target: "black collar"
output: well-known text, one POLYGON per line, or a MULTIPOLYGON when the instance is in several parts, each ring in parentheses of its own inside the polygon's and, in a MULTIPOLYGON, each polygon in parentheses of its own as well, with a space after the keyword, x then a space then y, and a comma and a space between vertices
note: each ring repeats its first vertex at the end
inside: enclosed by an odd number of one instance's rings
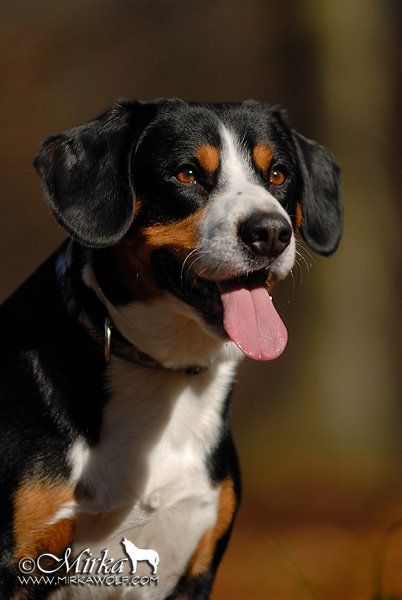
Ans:
POLYGON ((109 361, 111 354, 130 362, 150 368, 169 371, 174 370, 184 372, 189 375, 196 375, 206 371, 208 367, 192 366, 186 368, 170 369, 137 348, 126 339, 113 324, 112 320, 105 306, 98 297, 92 288, 86 285, 82 279, 82 270, 84 266, 83 252, 77 243, 70 240, 61 253, 59 259, 63 305, 69 316, 83 327, 95 342, 104 348, 105 360, 109 361))

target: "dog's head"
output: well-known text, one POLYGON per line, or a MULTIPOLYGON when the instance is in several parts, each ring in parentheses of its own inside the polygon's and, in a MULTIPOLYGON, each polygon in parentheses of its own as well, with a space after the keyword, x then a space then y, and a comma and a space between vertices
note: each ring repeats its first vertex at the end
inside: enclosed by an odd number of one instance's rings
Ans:
POLYGON ((41 177, 46 198, 56 218, 77 242, 93 249, 96 273, 105 294, 115 305, 134 301, 149 302, 158 297, 167 296, 179 311, 196 320, 213 336, 229 335, 246 355, 262 359, 273 358, 281 352, 286 342, 286 333, 266 291, 271 284, 287 275, 295 261, 295 233, 298 228, 311 250, 329 256, 338 246, 342 228, 342 214, 340 170, 329 152, 315 142, 306 139, 289 127, 280 111, 255 102, 232 104, 200 104, 174 100, 162 100, 148 103, 124 102, 115 105, 97 119, 46 140, 34 162, 41 177))

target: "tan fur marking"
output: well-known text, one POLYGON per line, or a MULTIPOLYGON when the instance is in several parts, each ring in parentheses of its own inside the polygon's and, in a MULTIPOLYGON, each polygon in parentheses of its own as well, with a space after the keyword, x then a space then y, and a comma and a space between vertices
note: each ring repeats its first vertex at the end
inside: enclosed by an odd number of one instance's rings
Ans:
POLYGON ((134 218, 137 217, 138 214, 141 208, 141 200, 140 198, 136 198, 135 202, 134 213, 134 218))
POLYGON ((303 217, 300 205, 298 202, 296 205, 296 218, 295 222, 296 228, 298 228, 300 227, 302 223, 303 217))
POLYGON ((116 267, 121 278, 130 290, 134 299, 145 300, 159 296, 161 292, 154 281, 151 264, 151 254, 153 250, 161 248, 169 250, 179 262, 184 260, 189 253, 197 247, 198 223, 202 217, 202 211, 198 211, 185 219, 167 224, 157 224, 141 230, 129 237, 124 238, 113 250, 117 263, 116 267))
POLYGON ((201 165, 208 173, 212 174, 218 169, 220 161, 219 151, 216 147, 208 144, 200 147, 195 155, 201 165))
POLYGON ((200 539, 197 547, 189 563, 189 576, 195 577, 207 571, 212 560, 216 545, 218 541, 227 531, 231 523, 236 506, 236 498, 234 490, 233 480, 229 478, 223 482, 218 505, 217 521, 215 526, 206 530, 200 539))
POLYGON ((145 229, 143 231, 147 246, 152 249, 161 248, 167 248, 174 252, 182 255, 195 248, 197 244, 197 235, 198 225, 200 218, 200 211, 191 215, 185 219, 168 224, 155 225, 145 229))
POLYGON ((273 154, 269 147, 265 144, 259 144, 254 147, 253 152, 253 159, 256 165, 261 171, 266 172, 271 164, 273 158, 273 154))
POLYGON ((14 533, 16 544, 14 560, 18 562, 23 556, 35 557, 44 552, 48 552, 56 554, 67 547, 72 538, 73 524, 71 520, 65 519, 49 525, 60 506, 73 500, 73 492, 66 484, 59 484, 46 481, 24 483, 18 490, 14 497, 14 533))

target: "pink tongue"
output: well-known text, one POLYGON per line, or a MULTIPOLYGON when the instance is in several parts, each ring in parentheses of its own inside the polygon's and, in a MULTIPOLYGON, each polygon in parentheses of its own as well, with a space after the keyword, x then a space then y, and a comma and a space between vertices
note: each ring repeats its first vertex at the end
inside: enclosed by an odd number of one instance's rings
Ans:
POLYGON ((224 328, 229 337, 233 340, 243 353, 253 359, 262 361, 277 358, 285 349, 287 341, 287 330, 278 314, 266 289, 262 286, 248 288, 241 284, 232 282, 219 282, 218 286, 220 291, 224 314, 223 321, 224 328))

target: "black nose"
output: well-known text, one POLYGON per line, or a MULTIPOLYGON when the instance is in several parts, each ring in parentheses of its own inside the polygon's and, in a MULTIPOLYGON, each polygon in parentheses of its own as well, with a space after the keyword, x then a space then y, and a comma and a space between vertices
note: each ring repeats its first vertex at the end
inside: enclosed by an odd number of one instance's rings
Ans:
POLYGON ((266 213, 257 213, 252 215, 239 224, 238 234, 243 243, 249 247, 255 254, 268 257, 276 257, 280 255, 289 244, 292 234, 292 230, 291 226, 283 216, 266 213))

